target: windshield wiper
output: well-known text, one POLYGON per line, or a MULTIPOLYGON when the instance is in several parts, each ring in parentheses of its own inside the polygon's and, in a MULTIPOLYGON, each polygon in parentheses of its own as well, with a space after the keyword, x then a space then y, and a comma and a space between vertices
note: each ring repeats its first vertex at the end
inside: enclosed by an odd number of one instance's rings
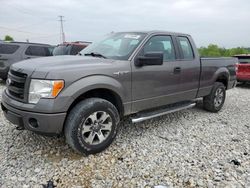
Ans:
POLYGON ((91 52, 92 53, 87 53, 83 55, 88 56, 99 57, 107 59, 105 58, 108 58, 103 55, 99 53, 91 52))

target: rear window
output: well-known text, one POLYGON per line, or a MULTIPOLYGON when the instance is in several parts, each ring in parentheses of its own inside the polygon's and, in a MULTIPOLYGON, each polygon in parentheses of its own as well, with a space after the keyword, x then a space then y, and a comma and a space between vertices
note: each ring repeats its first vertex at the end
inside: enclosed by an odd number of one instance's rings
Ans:
POLYGON ((54 48, 53 52, 53 56, 62 55, 69 55, 70 54, 71 46, 58 46, 54 48))
POLYGON ((72 46, 71 50, 70 55, 77 55, 80 51, 86 47, 86 46, 79 45, 75 45, 73 46, 72 46))
POLYGON ((0 44, 0 54, 12 54, 16 52, 19 47, 18 45, 4 44, 0 44))
POLYGON ((49 47, 35 46, 29 46, 26 51, 25 53, 26 55, 37 56, 50 56, 51 54, 48 48, 49 47))
POLYGON ((242 64, 250 64, 250 58, 239 58, 239 63, 242 64))

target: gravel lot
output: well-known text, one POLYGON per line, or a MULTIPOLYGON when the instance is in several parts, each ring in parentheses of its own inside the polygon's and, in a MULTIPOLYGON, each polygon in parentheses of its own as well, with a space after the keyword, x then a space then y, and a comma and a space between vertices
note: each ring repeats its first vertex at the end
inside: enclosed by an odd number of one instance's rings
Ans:
MULTIPOLYGON (((19 131, 4 119, 2 112, 0 114, 0 187, 40 187, 51 179, 59 187, 152 187, 158 185, 164 185, 168 187, 250 187, 250 85, 236 88, 227 92, 227 99, 223 110, 216 115, 202 110, 201 104, 190 110, 175 113, 134 125, 130 124, 128 119, 122 123, 120 132, 114 143, 105 151, 99 154, 86 157, 81 156, 73 152, 65 143, 63 138, 48 138, 26 131, 19 131)), ((5 86, 0 83, 0 94, 5 86)))

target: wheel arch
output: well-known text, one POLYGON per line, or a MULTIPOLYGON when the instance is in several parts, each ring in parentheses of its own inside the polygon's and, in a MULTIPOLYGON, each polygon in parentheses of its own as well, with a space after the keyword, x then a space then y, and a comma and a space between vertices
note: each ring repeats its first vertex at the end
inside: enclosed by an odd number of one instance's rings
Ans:
POLYGON ((215 74, 214 81, 215 82, 219 82, 223 83, 223 84, 227 90, 228 87, 228 83, 230 78, 229 79, 230 75, 228 69, 227 70, 224 66, 223 68, 217 70, 215 74))
POLYGON ((81 101, 88 98, 99 98, 104 99, 112 103, 117 109, 120 115, 120 117, 122 117, 124 113, 124 109, 121 97, 120 98, 119 94, 112 90, 108 88, 94 88, 96 89, 91 89, 81 94, 76 98, 74 100, 70 105, 68 109, 67 115, 71 110, 72 108, 81 101))

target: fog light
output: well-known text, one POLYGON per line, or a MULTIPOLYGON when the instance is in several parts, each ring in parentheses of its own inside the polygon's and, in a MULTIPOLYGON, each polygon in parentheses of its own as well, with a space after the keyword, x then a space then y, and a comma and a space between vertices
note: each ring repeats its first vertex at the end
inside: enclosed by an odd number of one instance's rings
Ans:
POLYGON ((38 123, 36 119, 32 118, 29 119, 29 123, 33 128, 37 128, 38 127, 38 123))

